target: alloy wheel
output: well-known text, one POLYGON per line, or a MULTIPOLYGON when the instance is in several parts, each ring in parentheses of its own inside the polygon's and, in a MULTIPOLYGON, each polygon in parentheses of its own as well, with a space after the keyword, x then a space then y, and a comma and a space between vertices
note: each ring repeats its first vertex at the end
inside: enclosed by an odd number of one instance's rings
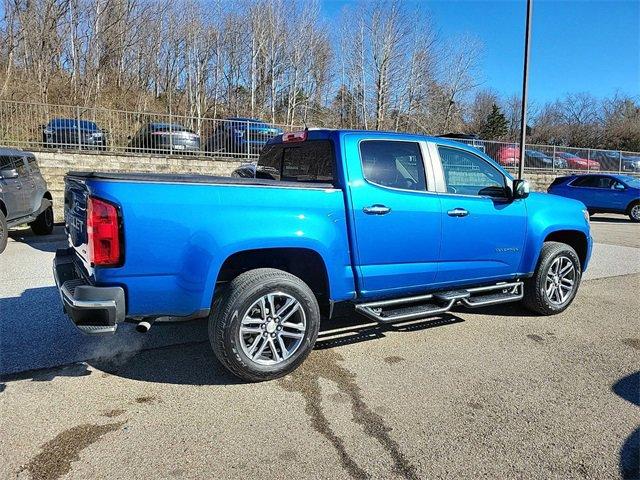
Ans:
POLYGON ((635 220, 640 221, 640 204, 637 204, 632 208, 630 213, 632 218, 635 220))
POLYGON ((298 350, 304 339, 307 326, 305 313, 300 302, 290 295, 282 292, 273 292, 265 295, 256 300, 245 313, 241 322, 239 332, 240 345, 246 356, 254 362, 261 365, 273 365, 281 363, 289 358, 298 350))
POLYGON ((564 304, 566 300, 570 298, 576 286, 577 273, 574 263, 569 257, 562 255, 554 259, 547 273, 545 281, 545 293, 549 301, 556 305, 560 305, 564 304))

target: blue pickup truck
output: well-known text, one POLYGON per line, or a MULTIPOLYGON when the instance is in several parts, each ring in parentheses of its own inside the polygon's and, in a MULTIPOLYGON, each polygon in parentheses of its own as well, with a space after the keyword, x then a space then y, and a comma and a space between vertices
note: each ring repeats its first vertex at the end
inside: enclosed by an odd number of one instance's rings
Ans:
POLYGON ((314 129, 282 134, 269 141, 259 156, 261 178, 232 178, 160 174, 72 173, 67 174, 64 207, 70 247, 56 252, 54 272, 64 308, 77 327, 88 333, 112 333, 123 320, 138 322, 138 329, 145 332, 155 320, 208 317, 210 342, 218 359, 229 371, 248 381, 273 379, 291 372, 307 357, 318 335, 320 320, 347 311, 378 322, 407 322, 441 314, 458 305, 477 307, 515 301, 544 316, 564 311, 573 300, 590 257, 592 243, 588 214, 582 202, 542 193, 529 193, 527 181, 514 179, 490 158, 472 147, 446 139, 393 133, 314 129))

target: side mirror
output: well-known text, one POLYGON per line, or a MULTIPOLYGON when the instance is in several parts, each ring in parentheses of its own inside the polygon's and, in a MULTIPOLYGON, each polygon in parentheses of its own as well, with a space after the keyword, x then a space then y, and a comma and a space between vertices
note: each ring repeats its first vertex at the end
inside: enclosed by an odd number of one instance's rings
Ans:
POLYGON ((0 178, 5 179, 9 179, 16 178, 19 176, 17 170, 15 169, 2 169, 4 170, 0 170, 0 178))
POLYGON ((619 183, 617 183, 614 185, 614 189, 617 190, 621 191, 625 190, 625 186, 619 183))
POLYGON ((524 198, 528 197, 530 192, 530 183, 526 180, 522 180, 518 179, 513 181, 513 199, 517 199, 524 198))

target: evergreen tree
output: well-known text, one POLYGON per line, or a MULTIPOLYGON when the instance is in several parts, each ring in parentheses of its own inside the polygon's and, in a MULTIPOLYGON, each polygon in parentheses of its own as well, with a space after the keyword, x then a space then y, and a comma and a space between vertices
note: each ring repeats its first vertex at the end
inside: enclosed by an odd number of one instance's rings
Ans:
POLYGON ((487 117, 486 122, 480 133, 480 138, 487 140, 498 140, 505 137, 508 132, 508 123, 505 116, 498 105, 494 103, 492 107, 492 110, 487 117))

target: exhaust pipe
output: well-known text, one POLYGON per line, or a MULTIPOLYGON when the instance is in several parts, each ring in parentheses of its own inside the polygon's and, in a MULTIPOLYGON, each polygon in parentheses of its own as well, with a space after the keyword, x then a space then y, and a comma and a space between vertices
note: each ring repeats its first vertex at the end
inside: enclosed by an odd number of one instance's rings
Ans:
POLYGON ((146 321, 141 321, 137 323, 136 327, 136 331, 140 333, 147 333, 150 329, 152 325, 154 320, 144 320, 146 321))

